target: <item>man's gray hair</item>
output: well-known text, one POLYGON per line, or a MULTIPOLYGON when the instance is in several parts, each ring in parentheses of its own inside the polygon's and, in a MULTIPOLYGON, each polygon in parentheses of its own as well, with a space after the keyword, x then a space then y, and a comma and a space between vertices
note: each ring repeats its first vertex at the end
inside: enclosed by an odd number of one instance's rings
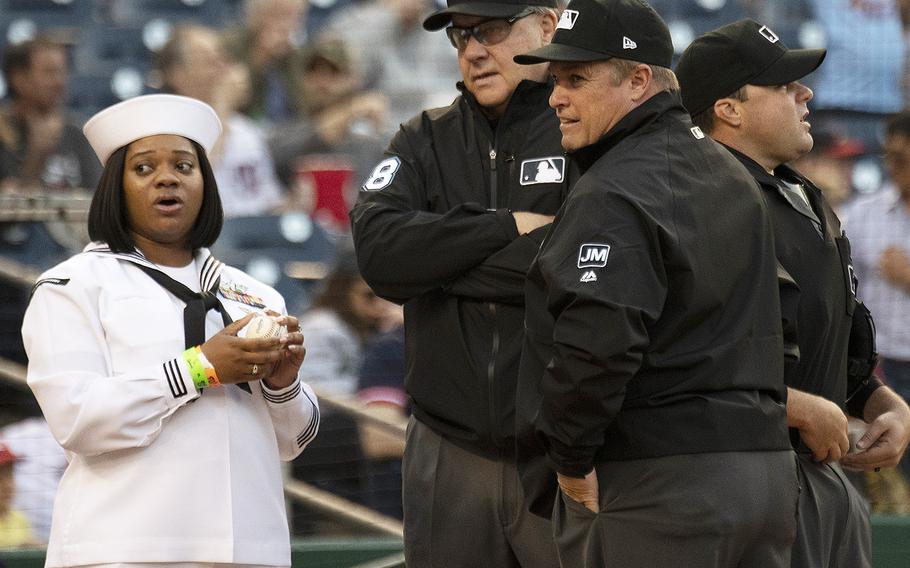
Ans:
MULTIPOLYGON (((680 88, 677 78, 672 70, 668 68, 655 65, 645 64, 650 67, 653 81, 665 90, 672 91, 678 91, 680 88)), ((617 86, 620 82, 631 73, 640 62, 619 58, 610 58, 607 63, 611 63, 610 67, 614 82, 617 86)))
POLYGON ((531 6, 530 8, 533 14, 541 15, 552 14, 558 19, 562 11, 562 2, 560 2, 560 7, 556 8, 543 6, 531 6))

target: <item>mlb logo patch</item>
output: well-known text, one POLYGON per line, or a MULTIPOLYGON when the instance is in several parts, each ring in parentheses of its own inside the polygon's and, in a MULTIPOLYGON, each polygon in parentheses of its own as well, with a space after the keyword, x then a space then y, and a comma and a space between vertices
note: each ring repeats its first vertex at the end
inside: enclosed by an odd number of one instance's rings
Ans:
POLYGON ((563 29, 572 30, 579 15, 579 13, 577 10, 563 10, 558 23, 556 29, 563 29))
POLYGON ((597 268, 606 267, 611 246, 607 244, 584 244, 580 247, 577 265, 580 268, 597 268))
POLYGON ((564 181, 565 158, 553 156, 541 158, 525 160, 521 163, 520 176, 520 186, 548 183, 558 183, 564 181))

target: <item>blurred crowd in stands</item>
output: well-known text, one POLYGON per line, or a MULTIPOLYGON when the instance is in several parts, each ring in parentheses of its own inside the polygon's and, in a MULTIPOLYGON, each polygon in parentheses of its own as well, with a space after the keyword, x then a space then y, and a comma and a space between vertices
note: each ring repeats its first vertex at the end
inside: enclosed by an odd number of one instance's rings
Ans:
MULTIPOLYGON (((42 270, 81 249, 77 229, 64 235, 51 224, 3 217, 10 203, 55 203, 63 211, 92 193, 102 168, 80 132, 86 117, 117 100, 151 92, 168 92, 202 99, 216 109, 226 127, 211 157, 228 220, 214 254, 283 292, 291 312, 300 315, 307 346, 304 380, 325 394, 364 401, 394 419, 408 415, 404 390, 404 337, 401 308, 376 297, 357 272, 349 242, 347 212, 394 131, 423 108, 446 105, 457 95, 458 62, 445 34, 424 32, 421 19, 435 7, 434 0, 112 0, 0 0, 0 258, 42 270)), ((677 57, 698 34, 746 16, 768 23, 789 47, 826 47, 827 63, 807 80, 816 94, 810 106, 815 149, 795 167, 817 182, 844 217, 861 283, 868 282, 874 297, 865 298, 879 321, 885 379, 906 397, 910 392, 910 117, 886 132, 888 120, 907 106, 910 0, 655 0, 651 3, 670 25, 677 57)), ((0 548, 46 540, 54 485, 66 462, 23 386, 0 383, 0 548)), ((400 458, 404 441, 363 426, 338 413, 326 412, 320 436, 292 467, 294 476, 400 519, 400 458)), ((9 269, 0 271, 0 357, 25 363, 18 334, 29 289, 9 269)), ((876 512, 910 514, 910 492, 900 470, 858 476, 876 512)), ((298 534, 323 530, 325 525, 298 511, 293 518, 298 534)))

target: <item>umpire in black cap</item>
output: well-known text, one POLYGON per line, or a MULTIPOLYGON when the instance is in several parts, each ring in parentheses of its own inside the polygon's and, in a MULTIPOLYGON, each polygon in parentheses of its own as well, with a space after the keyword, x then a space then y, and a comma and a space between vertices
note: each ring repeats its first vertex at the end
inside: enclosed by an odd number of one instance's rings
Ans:
POLYGON ((378 295, 404 305, 407 374, 404 381, 412 409, 402 464, 405 560, 409 568, 554 568, 559 564, 549 521, 529 513, 518 475, 515 456, 515 392, 524 333, 524 277, 574 178, 561 147, 559 123, 548 102, 551 85, 546 64, 525 67, 514 62, 513 56, 549 44, 560 18, 555 0, 449 0, 447 7, 427 17, 423 26, 430 31, 445 29, 462 76, 458 97, 448 106, 423 111, 398 130, 372 174, 365 180, 350 219, 361 274, 378 295))
POLYGON ((498 0, 494 1, 480 0, 447 0, 447 7, 432 14, 423 21, 423 28, 429 31, 436 31, 442 29, 450 24, 454 15, 476 16, 494 19, 508 19, 518 14, 527 11, 530 7, 555 8, 559 5, 557 0, 498 0))
POLYGON ((787 436, 781 323, 771 225, 757 184, 732 156, 693 125, 680 101, 676 79, 670 67, 673 50, 667 27, 650 5, 638 0, 572 0, 563 14, 551 44, 515 58, 521 63, 549 62, 555 85, 549 101, 559 117, 563 145, 583 173, 567 199, 530 270, 526 290, 526 336, 518 391, 519 467, 535 511, 552 515, 562 566, 787 568, 796 525, 797 480, 795 459, 787 436))
POLYGON ((849 242, 832 207, 812 181, 786 165, 809 152, 813 145, 808 105, 813 92, 800 81, 823 63, 824 49, 788 49, 771 28, 749 19, 725 25, 696 39, 684 52, 677 67, 684 103, 703 132, 725 145, 759 183, 773 221, 777 259, 799 287, 799 299, 793 314, 785 314, 786 320, 795 322, 798 333, 799 360, 786 366, 785 378, 788 389, 787 411, 792 443, 798 455, 801 487, 797 537, 792 554, 792 567, 871 567, 871 544, 867 505, 844 475, 840 463, 865 470, 895 463, 910 437, 910 411, 896 394, 871 374, 875 365, 874 332, 867 309, 857 298, 849 242), (867 432, 857 447, 851 448, 848 433, 848 414, 857 417, 857 435, 867 432))

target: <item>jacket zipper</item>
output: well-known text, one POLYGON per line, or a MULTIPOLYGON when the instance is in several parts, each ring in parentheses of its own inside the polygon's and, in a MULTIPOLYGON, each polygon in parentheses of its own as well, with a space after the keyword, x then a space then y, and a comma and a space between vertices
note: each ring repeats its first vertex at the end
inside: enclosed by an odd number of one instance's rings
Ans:
POLYGON ((491 439, 496 446, 500 446, 500 438, 497 425, 498 419, 497 407, 495 403, 495 368, 500 342, 500 336, 497 323, 497 305, 491 301, 488 305, 493 318, 494 325, 493 330, 491 355, 487 370, 488 374, 490 433, 491 439))
POLYGON ((497 183, 497 178, 496 161, 497 153, 495 148, 492 144, 489 151, 490 165, 490 210, 495 210, 498 208, 497 183))
MULTIPOLYGON (((493 333, 490 360, 487 368, 489 408, 490 432, 491 439, 497 447, 500 443, 497 425, 498 420, 497 407, 495 403, 495 368, 500 342, 497 318, 497 306, 493 301, 488 304, 493 320, 493 333)), ((490 161, 490 209, 495 211, 498 207, 498 193, 497 164, 496 137, 494 133, 493 141, 490 145, 489 155, 490 161)))

